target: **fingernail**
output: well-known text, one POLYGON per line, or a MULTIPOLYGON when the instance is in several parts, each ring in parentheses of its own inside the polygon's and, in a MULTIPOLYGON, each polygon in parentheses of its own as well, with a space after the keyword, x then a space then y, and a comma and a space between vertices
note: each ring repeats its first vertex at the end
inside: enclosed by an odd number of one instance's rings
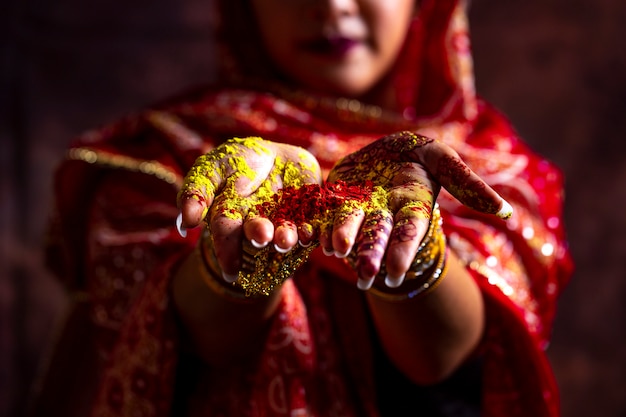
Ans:
POLYGON ((308 248, 307 247, 311 246, 312 242, 313 241, 311 241, 306 244, 305 244, 300 240, 298 240, 299 245, 304 248, 308 248))
POLYGON ((232 275, 225 273, 227 272, 222 272, 223 278, 227 283, 234 283, 238 278, 238 274, 232 275))
POLYGON ((396 288, 400 286, 403 282, 405 277, 405 274, 403 274, 399 277, 390 277, 388 274, 385 279, 385 284, 390 288, 396 288))
POLYGON ((336 257, 341 259, 347 257, 349 255, 350 251, 350 249, 344 253, 340 253, 336 252, 334 253, 336 257))
POLYGON ((274 247, 276 251, 277 252, 283 254, 284 254, 290 251, 290 248, 287 249, 281 248, 275 244, 274 243, 274 247))
POLYGON ((510 218, 512 216, 513 210, 512 206, 505 200, 503 198, 502 202, 502 206, 501 208, 496 214, 498 217, 505 220, 510 218))
POLYGON ((370 289, 372 287, 375 277, 376 276, 367 279, 359 278, 357 282, 357 287, 361 290, 365 291, 370 289))
POLYGON ((325 249, 327 248, 322 248, 323 252, 326 256, 333 256, 335 254, 334 250, 330 249, 330 250, 325 249))
POLYGON ((258 249, 259 249, 263 248, 267 246, 268 242, 262 243, 260 243, 253 239, 250 239, 250 244, 251 242, 252 246, 258 249))
POLYGON ((186 238, 187 234, 187 230, 182 226, 182 213, 179 213, 176 220, 176 224, 177 230, 180 236, 184 238, 186 238))

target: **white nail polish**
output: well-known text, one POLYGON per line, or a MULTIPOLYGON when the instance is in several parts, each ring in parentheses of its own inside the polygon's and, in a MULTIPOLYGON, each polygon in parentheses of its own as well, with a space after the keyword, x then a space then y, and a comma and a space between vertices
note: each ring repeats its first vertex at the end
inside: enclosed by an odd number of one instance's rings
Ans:
POLYGON ((306 248, 310 246, 311 246, 312 242, 312 241, 306 244, 305 244, 300 240, 298 240, 299 245, 304 248, 306 248))
POLYGON ((288 249, 281 248, 275 244, 274 245, 274 249, 279 253, 284 254, 290 251, 290 248, 288 249))
POLYGON ((182 213, 179 213, 176 220, 176 224, 177 230, 180 236, 184 238, 187 236, 187 230, 183 227, 182 226, 182 213))
POLYGON ((335 252, 335 256, 338 258, 342 259, 347 257, 349 255, 350 251, 351 250, 349 250, 344 253, 341 253, 335 252))
POLYGON ((268 244, 268 242, 262 243, 260 243, 253 239, 250 239, 250 244, 251 242, 252 246, 258 249, 260 249, 266 247, 268 244))
POLYGON ((400 286, 403 282, 405 277, 405 274, 403 274, 399 277, 395 278, 396 277, 390 277, 388 274, 385 279, 385 284, 390 288, 396 288, 400 286))
POLYGON ((368 279, 365 279, 359 278, 357 282, 357 288, 364 291, 369 290, 372 286, 375 279, 375 276, 368 279))
POLYGON ((502 202, 502 206, 501 208, 496 214, 498 217, 505 220, 510 218, 512 216, 513 210, 512 206, 505 200, 503 198, 502 202))
POLYGON ((335 253, 335 251, 331 249, 330 251, 325 248, 322 248, 323 252, 326 256, 333 256, 335 253))
POLYGON ((223 278, 227 283, 234 283, 238 278, 238 274, 232 275, 225 273, 227 272, 222 272, 223 278))

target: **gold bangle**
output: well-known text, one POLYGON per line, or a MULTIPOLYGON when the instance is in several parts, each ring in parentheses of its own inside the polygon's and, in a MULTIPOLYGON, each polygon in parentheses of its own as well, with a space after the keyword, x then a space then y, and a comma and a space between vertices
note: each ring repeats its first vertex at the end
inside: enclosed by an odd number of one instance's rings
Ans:
POLYGON ((272 244, 260 249, 255 248, 246 241, 243 246, 244 252, 243 267, 239 273, 237 283, 245 292, 247 296, 258 295, 263 295, 268 296, 294 274, 297 269, 307 261, 311 253, 319 244, 319 242, 314 242, 310 245, 306 247, 298 245, 286 253, 280 253, 275 250, 272 244))
POLYGON ((288 252, 283 254, 274 250, 272 244, 260 249, 254 247, 245 239, 242 248, 242 267, 238 274, 237 280, 231 284, 224 282, 217 282, 220 272, 217 259, 214 254, 212 240, 209 235, 210 231, 206 227, 201 238, 201 254, 208 274, 213 276, 207 280, 209 286, 217 292, 235 298, 251 298, 271 295, 273 291, 281 286, 283 282, 292 276, 298 268, 307 261, 311 252, 318 246, 320 242, 315 242, 309 246, 305 247, 299 245, 288 252), (215 289, 215 285, 220 286, 215 289))
POLYGON ((400 287, 394 289, 375 283, 368 291, 379 298, 389 301, 395 302, 413 299, 419 296, 423 296, 433 291, 441 282, 447 272, 447 249, 442 246, 442 251, 437 264, 430 274, 426 281, 420 281, 413 279, 406 279, 400 287))
MULTIPOLYGON (((387 301, 397 302, 415 298, 426 294, 434 290, 440 283, 446 274, 447 270, 447 250, 446 239, 442 227, 442 221, 439 210, 438 205, 434 206, 429 229, 419 248, 402 285, 397 288, 390 288, 385 285, 382 279, 377 279, 369 291, 376 296, 387 301), (424 276, 426 279, 417 279, 424 276)), ((386 271, 382 267, 378 278, 386 276, 386 271)))

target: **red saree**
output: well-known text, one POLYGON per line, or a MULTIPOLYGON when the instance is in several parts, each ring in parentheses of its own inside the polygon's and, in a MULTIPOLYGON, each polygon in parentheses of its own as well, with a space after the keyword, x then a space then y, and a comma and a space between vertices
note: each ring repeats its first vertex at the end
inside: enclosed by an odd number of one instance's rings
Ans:
MULTIPOLYGON (((355 100, 308 96, 279 87, 260 90, 243 83, 212 87, 189 93, 78 138, 56 174, 56 206, 50 235, 49 258, 53 269, 77 295, 60 347, 50 366, 50 375, 63 375, 54 391, 45 389, 42 396, 45 407, 67 405, 59 415, 126 416, 157 416, 178 415, 172 406, 180 344, 178 329, 168 289, 173 269, 194 248, 199 230, 192 230, 185 240, 175 231, 176 197, 183 176, 197 157, 227 137, 253 135, 301 146, 315 154, 326 173, 337 159, 382 136, 401 130, 416 130, 444 141, 515 208, 513 218, 506 222, 466 209, 445 192, 438 196, 449 245, 467 265, 483 292, 487 310, 487 329, 480 350, 483 361, 482 416, 558 416, 558 391, 544 352, 550 334, 556 299, 572 270, 562 223, 562 175, 555 166, 535 154, 519 139, 504 117, 474 95, 470 53, 463 1, 425 1, 412 27, 405 49, 388 81, 395 90, 398 107, 393 114, 355 100)), ((199 388, 203 415, 262 416, 310 415, 377 416, 368 330, 361 295, 356 288, 333 284, 332 276, 353 280, 352 272, 339 261, 320 257, 316 252, 309 263, 284 285, 281 304, 261 356, 231 372, 212 375, 199 388)))

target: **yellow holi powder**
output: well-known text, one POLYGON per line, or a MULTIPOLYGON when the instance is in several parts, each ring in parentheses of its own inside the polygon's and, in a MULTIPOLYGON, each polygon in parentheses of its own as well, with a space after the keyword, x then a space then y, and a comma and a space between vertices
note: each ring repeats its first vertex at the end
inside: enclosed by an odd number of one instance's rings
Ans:
MULTIPOLYGON (((253 200, 246 197, 241 197, 237 192, 236 187, 237 181, 244 177, 252 181, 256 178, 256 174, 247 161, 250 151, 260 155, 272 155, 273 151, 268 146, 269 142, 259 137, 250 137, 246 138, 233 138, 225 142, 209 153, 199 157, 185 179, 179 196, 199 200, 212 201, 216 193, 221 192, 226 198, 222 208, 223 214, 230 218, 237 219, 241 218, 240 208, 248 207, 253 203, 257 203, 271 197, 272 193, 270 181, 266 180, 257 191, 253 200)), ((278 166, 273 170, 282 170, 283 166, 278 166)), ((203 218, 206 214, 208 206, 203 213, 203 218)))

